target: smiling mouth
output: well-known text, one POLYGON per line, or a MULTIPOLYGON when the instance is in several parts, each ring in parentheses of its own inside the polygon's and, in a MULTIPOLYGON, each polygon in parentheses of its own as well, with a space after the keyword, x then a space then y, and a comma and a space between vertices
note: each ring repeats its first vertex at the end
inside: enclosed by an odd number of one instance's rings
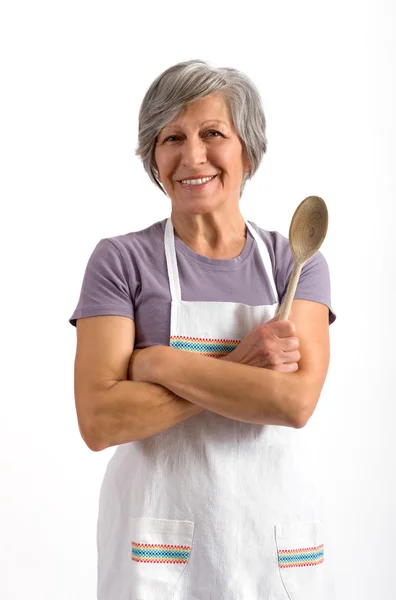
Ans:
POLYGON ((194 180, 183 180, 178 182, 184 189, 191 190, 199 190, 204 188, 211 184, 217 176, 218 175, 214 175, 209 178, 198 179, 194 180))

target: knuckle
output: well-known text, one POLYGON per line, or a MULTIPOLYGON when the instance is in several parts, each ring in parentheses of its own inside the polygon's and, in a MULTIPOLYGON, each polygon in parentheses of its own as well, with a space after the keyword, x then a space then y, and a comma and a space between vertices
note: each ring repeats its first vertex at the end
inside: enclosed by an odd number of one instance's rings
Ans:
POLYGON ((284 342, 285 350, 288 351, 293 351, 297 350, 298 346, 298 345, 295 340, 295 338, 286 338, 284 342))
POLYGON ((283 372, 284 370, 283 365, 281 364, 275 364, 277 365, 273 365, 272 364, 271 369, 278 372, 283 372))
POLYGON ((269 353, 274 350, 274 345, 273 341, 267 338, 264 339, 260 341, 262 342, 259 345, 259 346, 264 353, 269 353))
POLYGON ((281 367, 277 370, 279 370, 286 373, 292 373, 297 371, 298 369, 298 364, 295 362, 291 363, 285 363, 282 365, 279 366, 281 367))
POLYGON ((296 328, 293 322, 288 321, 289 328, 288 329, 290 333, 291 336, 294 336, 296 332, 296 328))
POLYGON ((280 362, 279 358, 276 352, 271 351, 266 354, 267 363, 273 365, 278 365, 280 362))
POLYGON ((274 330, 276 325, 276 331, 284 337, 291 337, 295 336, 296 330, 295 326, 292 322, 288 321, 284 320, 286 321, 281 321, 274 324, 274 330))
POLYGON ((276 355, 274 359, 274 363, 278 365, 286 364, 284 358, 279 355, 276 355))
POLYGON ((299 344, 300 345, 298 337, 294 336, 291 338, 293 343, 294 348, 299 348, 299 344))

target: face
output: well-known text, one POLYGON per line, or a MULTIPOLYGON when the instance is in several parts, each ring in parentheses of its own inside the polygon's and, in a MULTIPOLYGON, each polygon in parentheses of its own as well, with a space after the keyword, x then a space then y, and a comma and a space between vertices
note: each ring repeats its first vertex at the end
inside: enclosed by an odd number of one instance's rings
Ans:
POLYGON ((238 204, 240 196, 240 189, 244 172, 249 170, 249 160, 243 157, 243 147, 233 125, 227 105, 221 96, 215 94, 193 101, 175 119, 162 129, 157 138, 155 157, 161 183, 172 200, 173 206, 177 210, 197 212, 214 210, 227 202, 238 204), (210 182, 190 181, 210 177, 210 182))

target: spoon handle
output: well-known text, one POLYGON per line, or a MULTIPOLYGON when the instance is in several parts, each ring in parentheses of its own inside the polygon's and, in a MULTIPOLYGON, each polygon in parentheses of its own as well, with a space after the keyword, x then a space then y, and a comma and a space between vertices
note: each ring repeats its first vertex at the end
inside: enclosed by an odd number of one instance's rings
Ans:
POLYGON ((304 263, 299 264, 295 263, 293 269, 289 282, 287 289, 286 295, 284 301, 281 306, 279 320, 287 320, 288 318, 298 282, 303 264, 304 263))

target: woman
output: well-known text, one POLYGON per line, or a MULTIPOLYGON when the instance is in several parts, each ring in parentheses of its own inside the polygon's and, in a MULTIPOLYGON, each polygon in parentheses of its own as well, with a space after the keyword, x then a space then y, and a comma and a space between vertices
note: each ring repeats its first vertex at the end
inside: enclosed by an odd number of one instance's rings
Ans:
POLYGON ((70 320, 78 328, 75 373, 76 408, 82 437, 93 451, 119 446, 108 466, 101 492, 98 526, 98 600, 305 600, 330 598, 325 580, 320 496, 307 423, 319 399, 329 364, 329 324, 336 318, 330 307, 329 275, 325 258, 319 253, 304 265, 292 309, 292 320, 280 321, 277 316, 293 265, 288 239, 243 220, 238 204, 247 178, 255 173, 266 150, 265 120, 258 91, 247 77, 234 69, 213 68, 203 61, 189 61, 175 65, 160 75, 148 89, 140 111, 138 152, 151 179, 171 198, 171 217, 139 231, 99 241, 88 263, 78 306, 70 320))

